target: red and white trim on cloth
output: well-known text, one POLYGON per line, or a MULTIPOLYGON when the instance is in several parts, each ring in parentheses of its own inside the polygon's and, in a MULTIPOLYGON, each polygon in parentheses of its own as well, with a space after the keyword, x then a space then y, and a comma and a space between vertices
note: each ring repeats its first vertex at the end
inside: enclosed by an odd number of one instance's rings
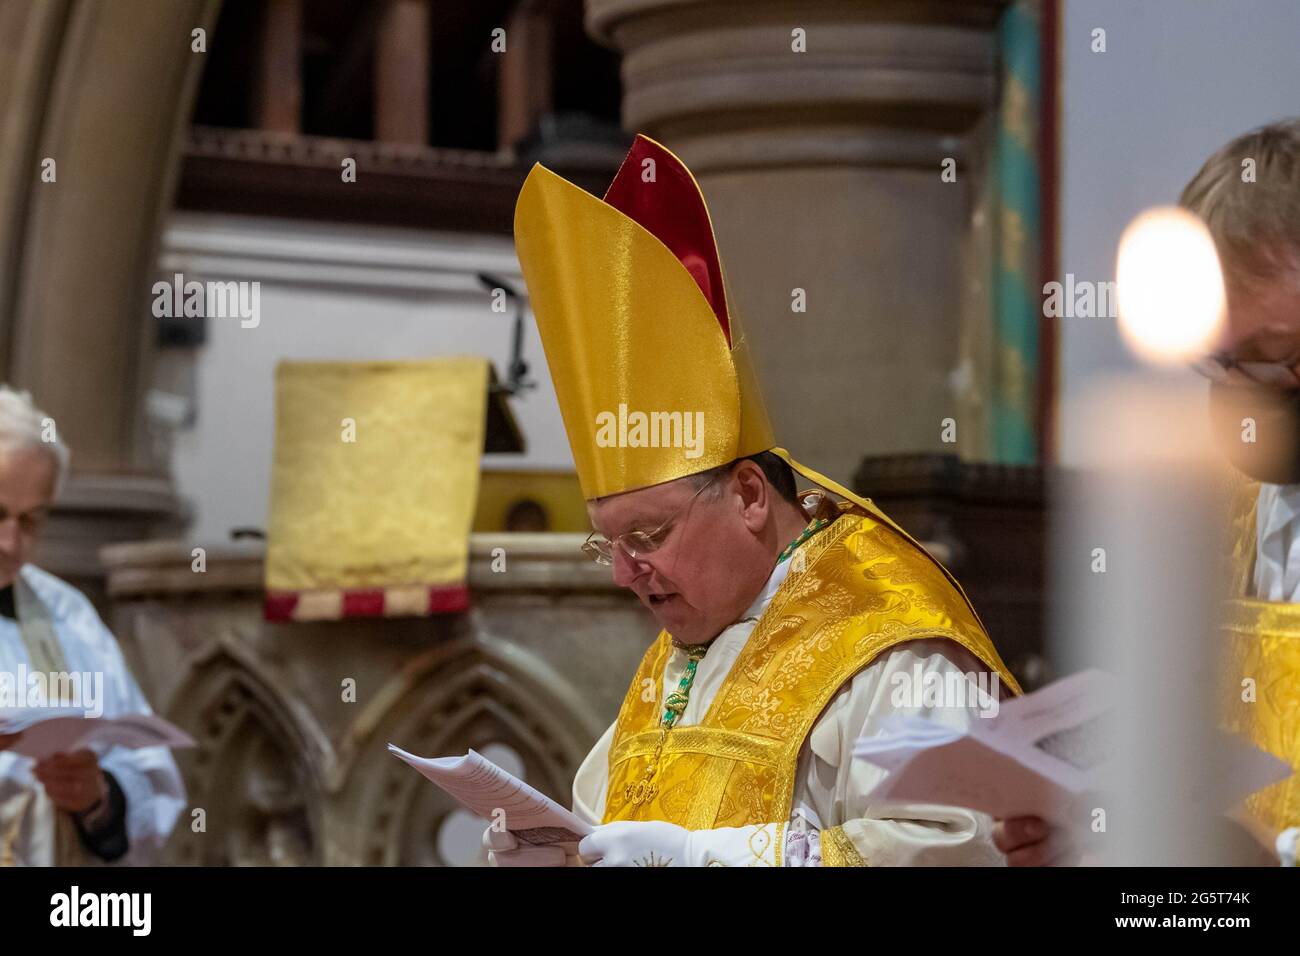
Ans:
POLYGON ((264 598, 264 618, 269 621, 296 621, 337 620, 362 617, 415 617, 462 612, 469 607, 469 590, 466 584, 449 585, 413 585, 371 589, 332 589, 293 591, 268 591, 264 598))

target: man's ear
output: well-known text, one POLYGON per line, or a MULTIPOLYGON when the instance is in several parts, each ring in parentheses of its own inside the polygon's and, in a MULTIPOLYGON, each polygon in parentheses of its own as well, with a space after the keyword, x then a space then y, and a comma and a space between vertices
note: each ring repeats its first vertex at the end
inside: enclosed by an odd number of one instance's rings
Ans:
POLYGON ((740 461, 731 475, 740 496, 743 520, 750 531, 756 534, 766 526, 772 506, 772 491, 760 467, 748 459, 740 461))

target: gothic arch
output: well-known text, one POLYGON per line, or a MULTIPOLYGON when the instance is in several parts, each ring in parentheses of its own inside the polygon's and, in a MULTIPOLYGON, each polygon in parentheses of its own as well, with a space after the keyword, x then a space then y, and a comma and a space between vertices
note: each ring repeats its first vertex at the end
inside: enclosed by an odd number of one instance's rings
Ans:
POLYGON ((357 726, 358 734, 342 757, 353 796, 345 804, 365 816, 355 849, 363 865, 445 864, 438 848, 438 833, 457 806, 435 787, 385 750, 387 741, 419 755, 452 755, 497 744, 513 750, 522 764, 525 780, 568 806, 572 778, 602 726, 586 709, 578 692, 548 665, 516 646, 481 636, 460 638, 415 659, 401 678, 383 689, 357 726))
POLYGON ((185 778, 191 812, 181 819, 168 850, 173 862, 194 865, 318 865, 325 861, 320 836, 323 832, 324 783, 333 755, 319 727, 301 721, 301 708, 296 708, 240 655, 224 647, 192 668, 190 675, 173 699, 168 717, 191 733, 198 746, 176 754, 185 778), (206 816, 204 832, 193 832, 192 809, 201 808, 206 816))

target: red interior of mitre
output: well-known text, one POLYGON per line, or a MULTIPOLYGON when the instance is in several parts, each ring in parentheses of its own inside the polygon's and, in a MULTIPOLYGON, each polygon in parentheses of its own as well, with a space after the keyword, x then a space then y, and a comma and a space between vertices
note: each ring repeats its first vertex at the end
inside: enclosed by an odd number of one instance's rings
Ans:
POLYGON ((719 257, 704 199, 686 167, 663 147, 639 134, 604 197, 604 201, 634 220, 664 243, 682 263, 700 288, 710 305, 729 344, 731 340, 727 307, 719 257), (654 181, 647 181, 647 159, 653 159, 654 181))

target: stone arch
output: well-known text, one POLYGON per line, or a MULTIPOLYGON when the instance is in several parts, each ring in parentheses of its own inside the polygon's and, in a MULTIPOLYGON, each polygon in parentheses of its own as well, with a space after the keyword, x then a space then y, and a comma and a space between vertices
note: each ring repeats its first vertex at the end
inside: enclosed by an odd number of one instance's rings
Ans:
POLYGON ((452 755, 497 744, 517 754, 526 780, 567 807, 573 776, 602 727, 583 705, 580 694, 547 665, 518 647, 479 636, 459 639, 422 656, 405 672, 400 689, 384 688, 371 715, 364 715, 360 725, 371 729, 354 743, 363 756, 347 774, 353 796, 346 804, 366 816, 354 849, 362 865, 446 865, 448 861, 439 849, 440 832, 457 808, 452 800, 384 749, 387 741, 419 755, 452 755))
POLYGON ((263 675, 224 648, 196 666, 174 697, 168 717, 195 737, 197 747, 175 753, 187 786, 190 810, 179 823, 168 849, 172 862, 191 865, 318 865, 324 862, 324 782, 329 775, 332 753, 320 728, 302 721, 303 708, 296 707, 263 675), (206 818, 206 831, 195 833, 191 824, 193 808, 203 808, 206 818))

